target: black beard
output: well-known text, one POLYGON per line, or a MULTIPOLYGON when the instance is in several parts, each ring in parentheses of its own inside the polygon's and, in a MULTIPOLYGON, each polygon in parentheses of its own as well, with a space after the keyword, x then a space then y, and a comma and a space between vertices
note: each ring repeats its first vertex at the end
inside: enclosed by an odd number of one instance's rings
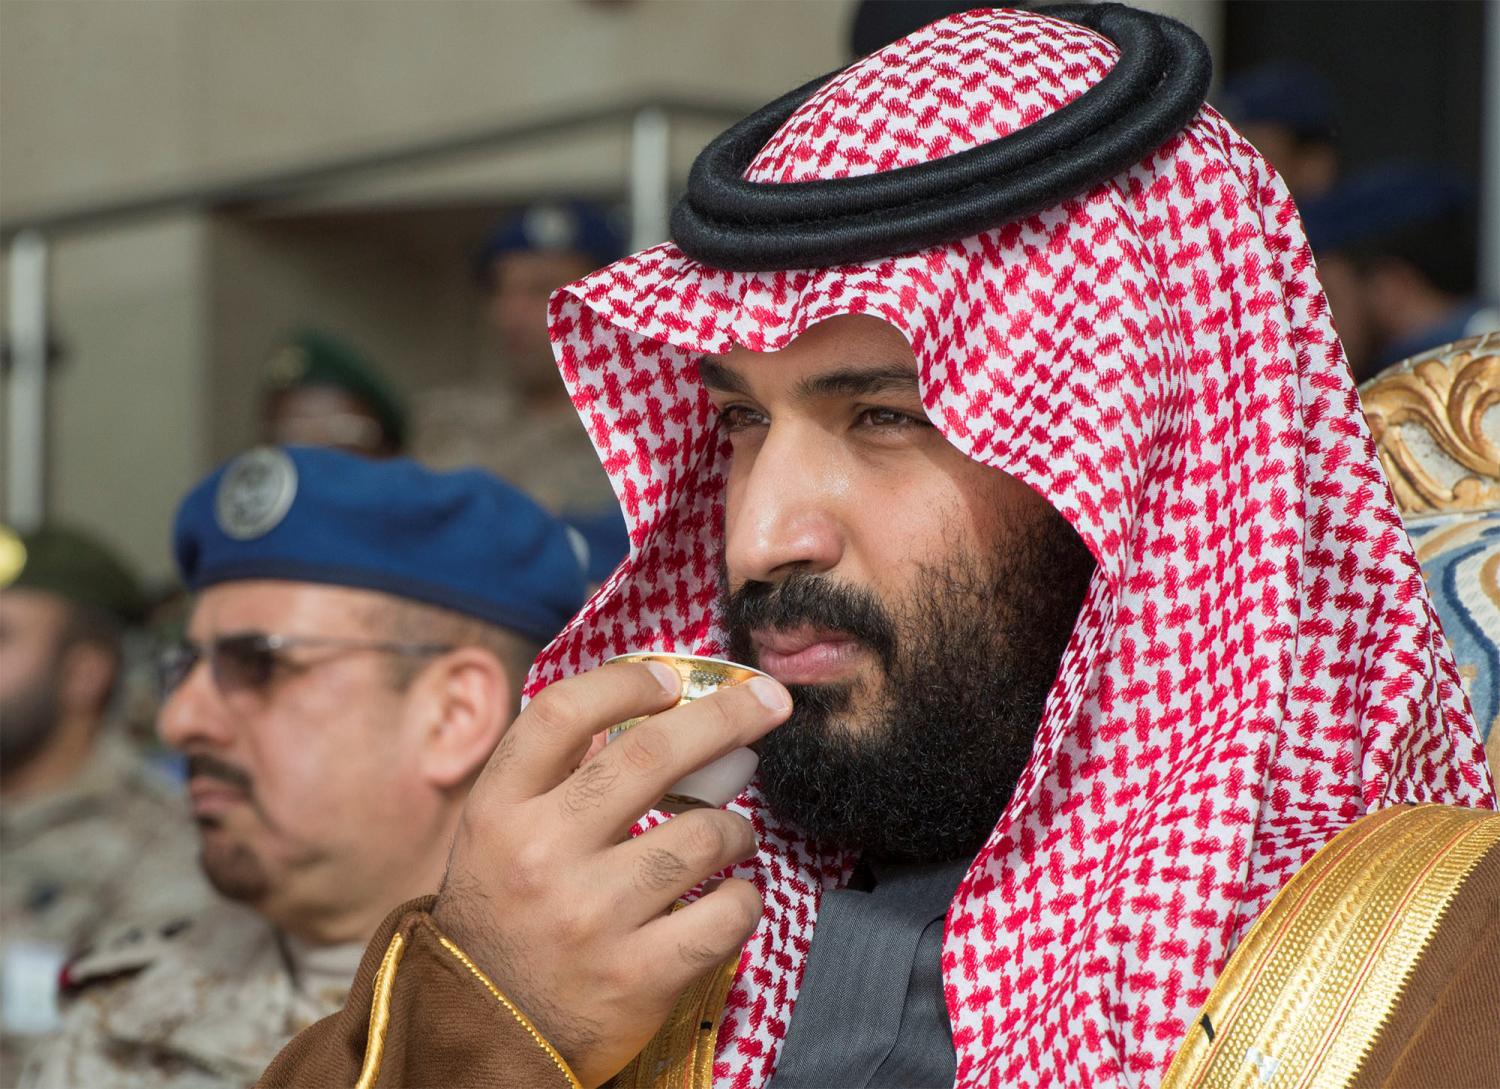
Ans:
POLYGON ((755 665, 751 630, 811 625, 854 636, 876 655, 883 674, 863 722, 848 717, 856 693, 854 685, 790 685, 794 708, 791 718, 760 741, 759 785, 770 809, 824 847, 851 850, 880 862, 936 862, 971 858, 989 837, 1028 760, 1046 701, 1093 572, 1093 559, 1072 527, 1049 506, 989 565, 963 555, 940 567, 921 567, 912 595, 894 614, 870 592, 815 575, 795 574, 781 583, 748 582, 726 598, 724 612, 731 657, 755 665))
POLYGON ((56 730, 61 715, 58 696, 58 667, 55 663, 33 683, 0 706, 0 767, 9 773, 16 771, 27 764, 44 749, 56 730))

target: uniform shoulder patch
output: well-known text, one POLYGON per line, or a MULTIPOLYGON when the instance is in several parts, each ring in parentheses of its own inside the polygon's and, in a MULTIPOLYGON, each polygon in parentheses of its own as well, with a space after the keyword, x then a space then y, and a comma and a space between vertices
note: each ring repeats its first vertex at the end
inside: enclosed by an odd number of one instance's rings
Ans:
POLYGON ((192 920, 184 918, 154 926, 142 925, 123 927, 107 933, 65 963, 59 977, 59 992, 66 999, 94 985, 134 975, 153 964, 172 943, 191 928, 192 920))

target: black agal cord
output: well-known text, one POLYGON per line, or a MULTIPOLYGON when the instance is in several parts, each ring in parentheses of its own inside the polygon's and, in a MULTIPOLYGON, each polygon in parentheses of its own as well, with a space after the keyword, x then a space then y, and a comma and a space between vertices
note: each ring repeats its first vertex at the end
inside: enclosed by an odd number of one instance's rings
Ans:
POLYGON ((822 267, 861 262, 932 247, 1000 226, 1083 193, 1135 164, 1182 129, 1206 99, 1212 60, 1202 39, 1175 20, 1115 4, 1073 4, 1035 10, 1091 28, 1118 45, 1120 59, 1096 85, 1059 110, 999 140, 925 163, 852 178, 785 183, 747 182, 742 175, 765 144, 802 103, 839 72, 829 74, 788 93, 730 128, 700 152, 690 173, 687 193, 674 209, 671 221, 672 239, 691 258, 720 269, 746 271, 822 267))

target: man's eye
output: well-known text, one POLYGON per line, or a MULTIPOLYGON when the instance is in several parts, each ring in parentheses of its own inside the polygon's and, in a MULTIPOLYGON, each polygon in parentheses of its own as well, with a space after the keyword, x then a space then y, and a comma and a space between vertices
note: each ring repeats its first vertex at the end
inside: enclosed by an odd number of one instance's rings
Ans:
POLYGON ((861 412, 857 418, 857 423, 861 426, 889 429, 896 429, 912 427, 930 426, 930 422, 925 416, 920 418, 899 410, 887 408, 870 408, 861 412))
POLYGON ((768 421, 764 414, 743 405, 728 405, 719 410, 720 423, 726 431, 732 433, 754 427, 765 426, 768 421))

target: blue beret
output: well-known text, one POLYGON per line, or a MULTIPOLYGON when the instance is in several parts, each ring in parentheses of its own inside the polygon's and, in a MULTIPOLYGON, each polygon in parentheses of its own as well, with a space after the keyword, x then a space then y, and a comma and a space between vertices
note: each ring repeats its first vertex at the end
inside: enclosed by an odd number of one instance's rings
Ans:
POLYGON ((623 513, 618 506, 612 504, 606 508, 592 513, 570 513, 565 515, 565 520, 586 546, 585 563, 587 578, 594 583, 603 583, 627 556, 630 545, 628 530, 623 513))
POLYGON ((1227 78, 1215 102, 1233 124, 1265 123, 1283 126, 1300 136, 1330 139, 1337 128, 1333 93, 1324 77, 1312 69, 1286 64, 1268 64, 1250 69, 1227 78))
POLYGON ((182 578, 191 591, 229 581, 266 578, 323 583, 379 591, 468 615, 540 641, 549 641, 580 608, 585 596, 585 577, 570 529, 524 494, 479 468, 437 473, 406 459, 371 460, 332 449, 304 447, 259 447, 229 461, 196 485, 179 506, 174 532, 174 554, 182 578))
POLYGON ((482 283, 489 280, 491 262, 510 252, 575 252, 585 255, 602 267, 620 258, 625 251, 622 235, 603 208, 584 201, 570 201, 553 204, 533 204, 500 224, 486 237, 477 256, 476 272, 482 283))
POLYGON ((1471 210, 1475 196, 1473 188, 1458 174, 1434 165, 1418 162, 1399 162, 1370 167, 1342 179, 1329 192, 1304 203, 1300 210, 1309 242, 1315 252, 1349 250, 1376 244, 1395 234, 1471 210))

